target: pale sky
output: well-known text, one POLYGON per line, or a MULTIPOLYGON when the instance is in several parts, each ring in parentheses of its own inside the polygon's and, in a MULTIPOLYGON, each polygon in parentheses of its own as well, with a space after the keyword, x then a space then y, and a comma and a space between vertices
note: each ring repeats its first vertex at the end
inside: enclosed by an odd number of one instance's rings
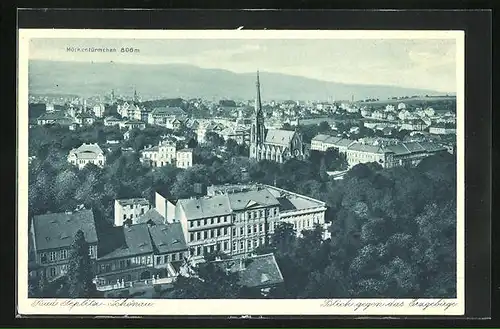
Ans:
POLYGON ((214 68, 227 70, 239 73, 249 73, 257 70, 295 75, 321 80, 343 83, 386 85, 426 89, 444 92, 456 92, 456 45, 453 39, 378 40, 360 39, 288 39, 284 40, 220 39, 203 40, 191 39, 147 40, 129 39, 30 39, 29 59, 62 61, 107 62, 116 62, 142 64, 161 64, 178 63, 194 65, 204 68, 214 68), (66 47, 100 47, 117 48, 117 53, 83 53, 67 52, 66 47), (125 54, 118 51, 122 47, 130 47, 140 49, 138 53, 125 54))

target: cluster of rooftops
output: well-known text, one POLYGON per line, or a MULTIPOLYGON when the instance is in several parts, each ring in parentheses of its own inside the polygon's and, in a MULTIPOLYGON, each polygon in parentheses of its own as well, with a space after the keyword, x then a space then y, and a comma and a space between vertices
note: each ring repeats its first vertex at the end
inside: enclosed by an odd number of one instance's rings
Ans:
POLYGON ((154 208, 149 210, 137 220, 137 224, 114 227, 98 232, 96 226, 93 212, 90 208, 73 212, 57 213, 52 213, 34 216, 32 226, 34 240, 36 251, 40 252, 46 250, 64 248, 69 248, 73 241, 75 234, 80 230, 84 233, 85 239, 90 245, 98 243, 98 259, 109 259, 149 253, 168 253, 186 250, 187 246, 180 223, 165 223, 163 217, 154 208))
POLYGON ((392 153, 398 155, 404 155, 414 153, 427 152, 430 153, 447 149, 436 143, 420 141, 404 142, 392 142, 382 141, 379 143, 372 143, 372 144, 361 141, 359 141, 326 135, 321 134, 313 138, 312 141, 320 142, 329 146, 338 148, 341 147, 345 148, 346 150, 350 150, 371 153, 392 153))
POLYGON ((326 206, 324 202, 267 185, 253 184, 255 185, 226 185, 214 187, 215 186, 208 187, 208 195, 204 197, 198 198, 182 199, 177 201, 181 205, 188 220, 227 215, 234 211, 238 211, 244 209, 253 203, 269 207, 275 206, 280 208, 280 212, 306 209, 326 206))

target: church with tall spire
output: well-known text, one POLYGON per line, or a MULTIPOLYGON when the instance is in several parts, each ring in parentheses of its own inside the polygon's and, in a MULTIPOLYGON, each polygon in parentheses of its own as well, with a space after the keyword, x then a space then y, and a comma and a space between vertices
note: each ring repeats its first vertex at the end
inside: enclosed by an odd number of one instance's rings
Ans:
POLYGON ((302 159, 304 156, 304 146, 302 140, 302 135, 297 131, 291 131, 280 129, 266 129, 264 119, 260 90, 260 82, 259 73, 257 70, 256 89, 256 96, 254 108, 254 116, 250 133, 250 140, 249 157, 258 160, 267 160, 282 163, 291 158, 297 158, 302 159))

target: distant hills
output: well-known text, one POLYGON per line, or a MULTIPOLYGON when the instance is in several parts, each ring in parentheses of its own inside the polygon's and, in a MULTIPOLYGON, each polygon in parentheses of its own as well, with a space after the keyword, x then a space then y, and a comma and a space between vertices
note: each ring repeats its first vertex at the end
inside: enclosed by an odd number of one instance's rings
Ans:
MULTIPOLYGON (((76 94, 86 97, 107 94, 114 88, 116 94, 132 95, 135 87, 143 99, 161 97, 172 98, 176 97, 189 98, 198 97, 220 99, 228 98, 245 100, 255 98, 255 73, 239 73, 218 69, 205 69, 190 65, 178 64, 147 65, 115 63, 95 63, 42 61, 36 60, 29 63, 29 94, 76 94)), ((385 99, 396 96, 431 95, 442 95, 442 92, 393 86, 348 84, 316 80, 302 77, 268 72, 260 72, 262 100, 350 100, 353 95, 356 100, 371 98, 385 99)))

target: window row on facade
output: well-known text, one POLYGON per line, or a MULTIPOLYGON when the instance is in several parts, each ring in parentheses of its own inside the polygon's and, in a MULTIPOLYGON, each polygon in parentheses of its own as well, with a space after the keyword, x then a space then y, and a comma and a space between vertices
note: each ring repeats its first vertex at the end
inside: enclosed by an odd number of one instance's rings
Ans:
MULTIPOLYGON (((67 249, 62 249, 62 250, 46 252, 40 253, 40 261, 43 265, 44 264, 51 262, 61 261, 66 260, 70 257, 69 256, 70 251, 67 249)), ((89 255, 91 258, 95 258, 96 254, 95 246, 89 246, 89 255)))

